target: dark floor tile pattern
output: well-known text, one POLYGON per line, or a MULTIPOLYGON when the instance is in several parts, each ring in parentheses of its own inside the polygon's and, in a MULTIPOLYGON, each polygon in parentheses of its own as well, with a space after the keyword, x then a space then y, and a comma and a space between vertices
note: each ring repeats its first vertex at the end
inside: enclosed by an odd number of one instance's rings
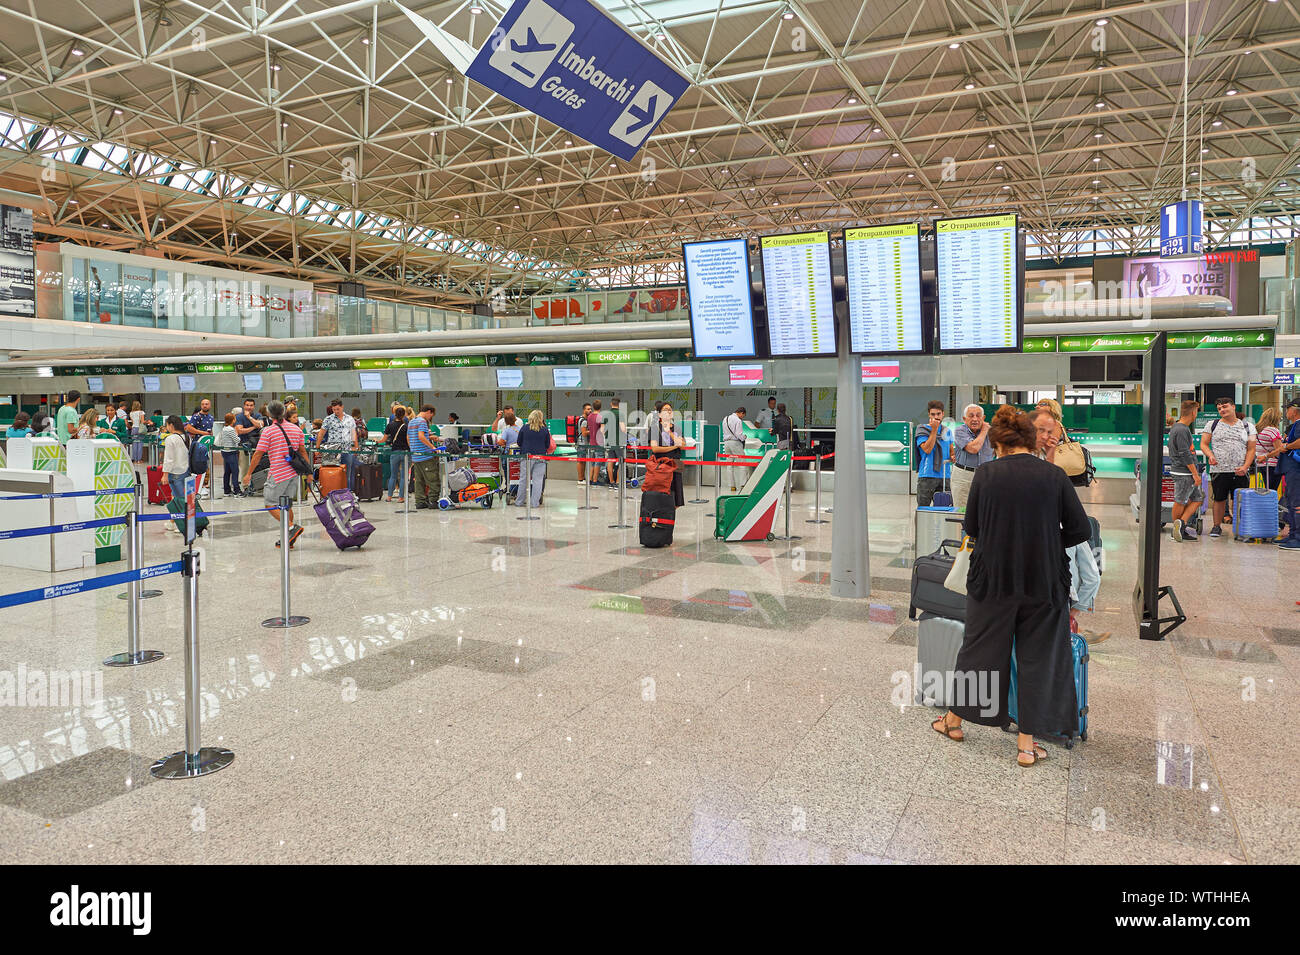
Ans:
POLYGON ((1175 634, 1171 637, 1175 652, 1180 655, 1246 663, 1263 663, 1274 664, 1279 662, 1275 653, 1264 644, 1251 641, 1191 637, 1175 634))

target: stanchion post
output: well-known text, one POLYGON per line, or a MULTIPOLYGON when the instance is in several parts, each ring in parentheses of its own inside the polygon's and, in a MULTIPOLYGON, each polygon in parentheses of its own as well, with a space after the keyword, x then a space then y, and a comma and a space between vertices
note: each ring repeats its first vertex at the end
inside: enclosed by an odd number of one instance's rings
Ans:
POLYGON ((583 510, 598 509, 598 506, 591 505, 590 500, 590 489, 592 481, 592 475, 589 471, 587 479, 584 483, 584 504, 576 509, 583 510))
POLYGON ((778 539, 787 540, 787 541, 801 539, 800 535, 792 535, 790 530, 791 522, 790 514, 791 494, 793 463, 793 452, 789 452, 790 454, 786 475, 784 494, 785 516, 785 535, 778 539))
MULTIPOLYGON (((143 528, 138 520, 134 522, 129 518, 125 538, 129 568, 138 569, 144 567, 143 554, 143 528)), ((135 475, 135 485, 132 512, 136 515, 143 514, 144 492, 139 473, 135 475)), ((139 593, 140 599, 148 599, 160 596, 164 593, 160 589, 145 588, 141 582, 139 593)), ((127 592, 118 594, 119 599, 132 599, 129 587, 127 592)))
POLYGON ((821 496, 822 458, 820 452, 820 442, 814 442, 812 449, 814 459, 815 481, 815 494, 814 519, 808 519, 806 523, 815 524, 830 523, 820 518, 821 508, 820 502, 821 496))
POLYGON ((703 436, 703 429, 706 422, 700 420, 696 432, 698 436, 696 446, 698 458, 696 476, 696 498, 688 502, 694 504, 708 503, 708 499, 703 498, 702 485, 702 471, 704 458, 702 438, 703 436))
MULTIPOLYGON (((127 651, 112 655, 103 661, 103 666, 116 667, 134 666, 154 662, 164 657, 162 650, 140 650, 140 605, 142 586, 140 579, 134 579, 129 582, 126 594, 118 596, 127 599, 127 651)), ((137 473, 132 510, 128 513, 125 544, 127 550, 128 570, 139 571, 143 566, 141 559, 142 550, 139 545, 140 527, 138 517, 143 501, 140 480, 137 473)), ((151 595, 157 595, 162 592, 154 590, 151 595)))
POLYGON ((618 522, 610 527, 616 529, 626 529, 632 527, 625 522, 626 479, 627 467, 625 446, 620 446, 614 449, 615 458, 619 463, 618 508, 618 522))
POLYGON ((412 497, 411 482, 413 463, 410 453, 407 452, 402 455, 403 461, 403 483, 402 487, 404 506, 404 513, 410 514, 410 498, 412 497))
POLYGON ((286 495, 280 498, 280 511, 281 539, 280 543, 282 580, 281 584, 282 616, 269 618, 261 622, 262 626, 268 628, 291 628, 303 625, 310 621, 309 617, 292 615, 290 603, 290 566, 291 498, 286 495))
POLYGON ((155 761, 150 771, 153 776, 160 779, 192 778, 216 772, 228 766, 235 759, 232 751, 219 747, 201 747, 200 737, 201 723, 201 693, 199 673, 199 614, 197 581, 200 571, 198 555, 191 548, 181 555, 184 602, 184 651, 186 736, 185 749, 155 761))

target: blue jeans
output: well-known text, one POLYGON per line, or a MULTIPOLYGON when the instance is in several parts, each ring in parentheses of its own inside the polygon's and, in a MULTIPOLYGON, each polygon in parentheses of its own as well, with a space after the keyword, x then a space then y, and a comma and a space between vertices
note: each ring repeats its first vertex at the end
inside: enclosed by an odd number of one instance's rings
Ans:
POLYGON ((356 454, 352 452, 341 452, 339 458, 341 464, 345 466, 346 472, 346 485, 349 490, 353 489, 354 485, 354 479, 357 463, 356 458, 356 454))
POLYGON ((1287 461, 1285 465, 1279 468, 1285 479, 1285 496, 1282 503, 1286 509, 1290 540, 1300 540, 1300 466, 1287 461))
POLYGON ((541 460, 532 460, 524 459, 521 463, 520 476, 516 501, 516 506, 527 506, 525 499, 525 492, 531 477, 531 506, 536 507, 540 506, 545 481, 547 461, 541 460))
POLYGON ((174 473, 168 472, 167 477, 168 483, 172 492, 173 499, 184 502, 185 498, 185 483, 189 473, 174 473))
POLYGON ((407 488, 405 480, 408 460, 409 455, 405 452, 394 452, 389 460, 390 470, 386 493, 391 498, 400 487, 400 499, 405 499, 407 488))
POLYGON ((223 465, 223 495, 233 495, 239 493, 239 450, 221 450, 223 465))

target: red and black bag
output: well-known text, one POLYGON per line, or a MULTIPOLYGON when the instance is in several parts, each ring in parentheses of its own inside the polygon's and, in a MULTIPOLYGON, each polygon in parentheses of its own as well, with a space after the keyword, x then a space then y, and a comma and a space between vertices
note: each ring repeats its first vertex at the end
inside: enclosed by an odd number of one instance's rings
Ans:
POLYGON ((569 443, 576 445, 579 443, 580 431, 580 417, 571 415, 566 417, 565 422, 567 439, 569 443))
POLYGON ((672 482, 676 467, 676 461, 668 457, 659 457, 652 455, 645 459, 645 478, 642 486, 644 491, 672 494, 672 482))
POLYGON ((676 505, 672 494, 646 490, 642 495, 639 523, 639 539, 642 546, 653 548, 664 547, 672 544, 675 521, 676 505))

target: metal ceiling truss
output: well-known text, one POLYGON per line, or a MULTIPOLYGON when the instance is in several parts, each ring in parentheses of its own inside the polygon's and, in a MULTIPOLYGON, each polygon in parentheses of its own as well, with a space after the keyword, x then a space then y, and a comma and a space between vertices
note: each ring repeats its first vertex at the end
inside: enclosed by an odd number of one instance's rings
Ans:
MULTIPOLYGON (((1293 229, 1300 192, 1300 4, 1254 0, 1029 0, 606 0, 605 7, 695 82, 633 163, 620 162, 467 80, 392 0, 254 0, 254 5, 193 0, 69 0, 38 10, 26 0, 0 0, 0 110, 36 124, 35 134, 11 136, 0 146, 0 183, 41 194, 40 233, 119 248, 156 247, 170 255, 320 281, 356 278, 385 296, 455 305, 585 284, 654 284, 679 280, 681 240, 1014 209, 1041 255, 1059 260, 1088 249, 1122 252, 1148 248, 1161 205, 1188 192, 1204 200, 1212 241, 1226 241, 1260 217, 1293 229)), ((454 0, 407 7, 470 47, 480 46, 506 4, 454 0)))

